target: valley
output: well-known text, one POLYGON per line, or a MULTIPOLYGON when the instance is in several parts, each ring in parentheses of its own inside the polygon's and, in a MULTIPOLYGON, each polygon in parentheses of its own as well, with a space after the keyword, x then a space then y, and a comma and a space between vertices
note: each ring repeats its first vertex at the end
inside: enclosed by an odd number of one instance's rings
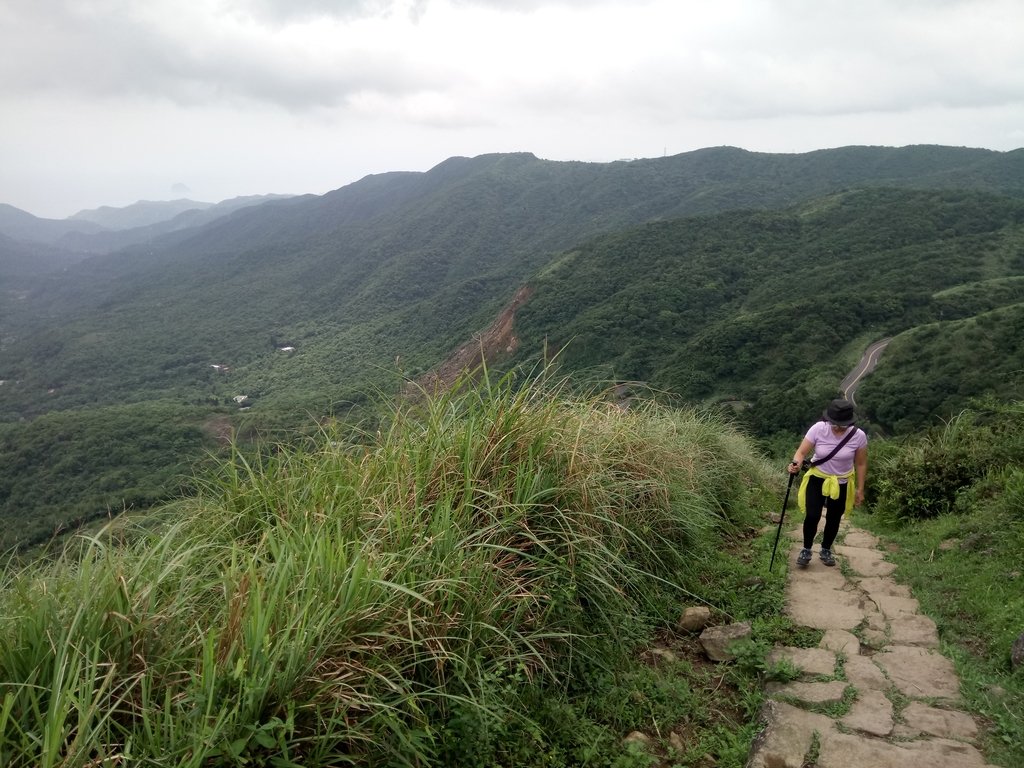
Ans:
POLYGON ((450 159, 427 172, 374 175, 325 195, 256 200, 206 220, 101 254, 62 251, 48 224, 37 240, 12 240, 33 231, 28 213, 0 235, 0 298, 2 459, 20 471, 0 488, 0 518, 20 521, 6 544, 44 540, 66 520, 106 516, 171 497, 190 482, 191 465, 219 447, 197 424, 228 421, 241 447, 302 439, 325 424, 371 422, 379 405, 410 386, 435 387, 484 356, 496 374, 552 359, 583 388, 638 381, 674 402, 726 409, 763 440, 798 429, 852 368, 867 344, 884 336, 894 341, 856 396, 876 429, 898 434, 940 419, 989 394, 1011 400, 1021 389, 1014 336, 1024 298, 1024 153, 921 146, 900 148, 850 147, 798 155, 768 155, 721 147, 653 160, 599 164, 546 162, 526 153, 450 159), (59 435, 71 474, 51 475, 49 435, 59 435), (105 429, 124 420, 163 424, 162 437, 105 429), (55 489, 44 510, 34 489, 44 480, 55 489), (979 334, 1007 348, 960 343, 979 334), (108 478, 109 491, 88 490, 91 476, 108 478))

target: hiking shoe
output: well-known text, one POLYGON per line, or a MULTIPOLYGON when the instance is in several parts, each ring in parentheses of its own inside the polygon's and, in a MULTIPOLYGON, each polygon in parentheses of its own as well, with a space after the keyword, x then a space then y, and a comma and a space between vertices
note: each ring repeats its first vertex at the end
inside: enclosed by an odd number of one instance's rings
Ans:
POLYGON ((807 566, 812 558, 812 554, 811 550, 807 548, 800 549, 800 551, 796 560, 797 564, 801 566, 807 566))
POLYGON ((819 557, 824 564, 831 567, 837 565, 831 549, 822 548, 819 553, 819 557))

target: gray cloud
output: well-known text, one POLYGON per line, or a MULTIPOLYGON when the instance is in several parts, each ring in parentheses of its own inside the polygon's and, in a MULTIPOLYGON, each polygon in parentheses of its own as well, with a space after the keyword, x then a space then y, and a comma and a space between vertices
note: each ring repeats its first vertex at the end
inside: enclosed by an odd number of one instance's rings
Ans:
MULTIPOLYGON (((698 6, 670 21, 671 39, 660 34, 657 17, 642 15, 649 4, 629 4, 640 23, 623 30, 619 41, 575 39, 567 29, 547 49, 539 40, 521 40, 515 54, 550 64, 552 75, 529 92, 510 74, 487 76, 490 61, 467 61, 464 71, 424 48, 376 45, 349 26, 360 21, 420 17, 432 4, 427 0, 236 0, 226 4, 133 3, 127 0, 83 4, 66 0, 8 0, 2 26, 27 34, 4 34, 7 53, 0 62, 0 93, 35 95, 56 91, 81 97, 166 99, 181 104, 255 101, 293 110, 344 107, 359 95, 370 93, 396 98, 455 91, 473 78, 521 103, 564 104, 601 109, 602 103, 629 104, 669 117, 677 113, 734 119, 784 114, 835 114, 845 111, 900 110, 925 105, 959 107, 1020 102, 1024 57, 1014 35, 1024 21, 1020 7, 1004 0, 850 4, 827 0, 815 3, 738 1, 727 5, 736 15, 701 13, 698 6), (597 84, 583 84, 586 74, 558 70, 566 48, 592 68, 597 84), (303 45, 301 25, 322 23, 321 37, 312 45, 303 45), (649 40, 635 39, 646 24, 649 40)), ((522 0, 454 0, 453 6, 526 14, 554 6, 566 11, 615 7, 615 2, 522 0)), ((494 56, 510 54, 495 40, 494 56)), ((584 16, 569 16, 584 28, 584 16)))
MULTIPOLYGON (((226 190, 224 179, 238 179, 235 193, 323 191, 367 172, 428 167, 450 155, 526 149, 556 159, 614 160, 726 143, 767 151, 793 151, 852 143, 953 143, 1004 149, 1024 144, 1024 47, 1016 40, 1024 24, 1024 4, 1016 0, 722 0, 712 3, 665 0, 114 0, 2 0, 0 7, 0 164, 0 202, 13 201, 19 189, 34 187, 33 199, 48 202, 53 185, 85 195, 93 184, 134 188, 152 176, 156 195, 181 178, 208 199, 226 190), (262 177, 252 159, 262 146, 289 147, 288 161, 262 177), (44 182, 58 165, 67 170, 56 183, 44 182), (174 135, 174 158, 167 159, 167 135, 174 135)), ((111 202, 109 198, 84 201, 83 208, 111 202)))
MULTIPOLYGON (((15 0, 8 8, 3 27, 32 31, 28 34, 3 34, 6 54, 0 62, 0 91, 30 93, 52 90, 103 96, 151 94, 182 101, 234 95, 280 101, 285 104, 337 102, 339 94, 368 85, 391 92, 416 88, 423 68, 389 54, 374 55, 355 41, 338 40, 332 47, 330 61, 319 60, 297 39, 234 15, 235 28, 226 28, 225 19, 204 15, 174 14, 170 5, 163 6, 166 15, 139 13, 138 5, 129 2, 86 5, 69 2, 38 4, 30 0, 15 0)), ((338 18, 363 18, 380 3, 367 1, 341 4, 311 0, 294 4, 255 0, 230 7, 235 11, 250 7, 293 20, 316 15, 317 8, 331 8, 338 18)))

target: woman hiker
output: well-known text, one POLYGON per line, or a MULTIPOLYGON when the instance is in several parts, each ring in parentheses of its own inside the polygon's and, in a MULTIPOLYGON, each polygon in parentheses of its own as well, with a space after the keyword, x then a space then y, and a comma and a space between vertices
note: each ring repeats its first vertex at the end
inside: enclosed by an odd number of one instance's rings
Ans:
POLYGON ((854 405, 846 399, 837 399, 830 402, 823 415, 823 419, 810 427, 795 453, 787 470, 792 474, 799 472, 807 455, 813 451, 813 457, 801 484, 798 495, 799 506, 805 515, 803 526, 803 546, 795 562, 802 567, 808 565, 812 557, 811 547, 818 528, 823 506, 825 507, 826 519, 819 555, 824 565, 835 566, 832 548, 843 514, 863 502, 867 465, 867 437, 863 431, 854 426, 854 405))

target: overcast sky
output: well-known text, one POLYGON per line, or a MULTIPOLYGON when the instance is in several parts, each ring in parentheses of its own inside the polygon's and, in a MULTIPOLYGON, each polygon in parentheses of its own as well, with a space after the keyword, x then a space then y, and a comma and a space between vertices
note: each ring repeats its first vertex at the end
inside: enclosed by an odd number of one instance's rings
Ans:
POLYGON ((1018 0, 65 0, 1 0, 0 5, 0 200, 39 216, 61 218, 84 208, 187 197, 212 202, 249 193, 323 193, 372 173, 428 169, 451 156, 523 150, 553 160, 604 161, 675 154, 718 144, 786 154, 854 144, 899 146, 926 143, 1008 150, 1024 146, 1024 2, 1018 0))

